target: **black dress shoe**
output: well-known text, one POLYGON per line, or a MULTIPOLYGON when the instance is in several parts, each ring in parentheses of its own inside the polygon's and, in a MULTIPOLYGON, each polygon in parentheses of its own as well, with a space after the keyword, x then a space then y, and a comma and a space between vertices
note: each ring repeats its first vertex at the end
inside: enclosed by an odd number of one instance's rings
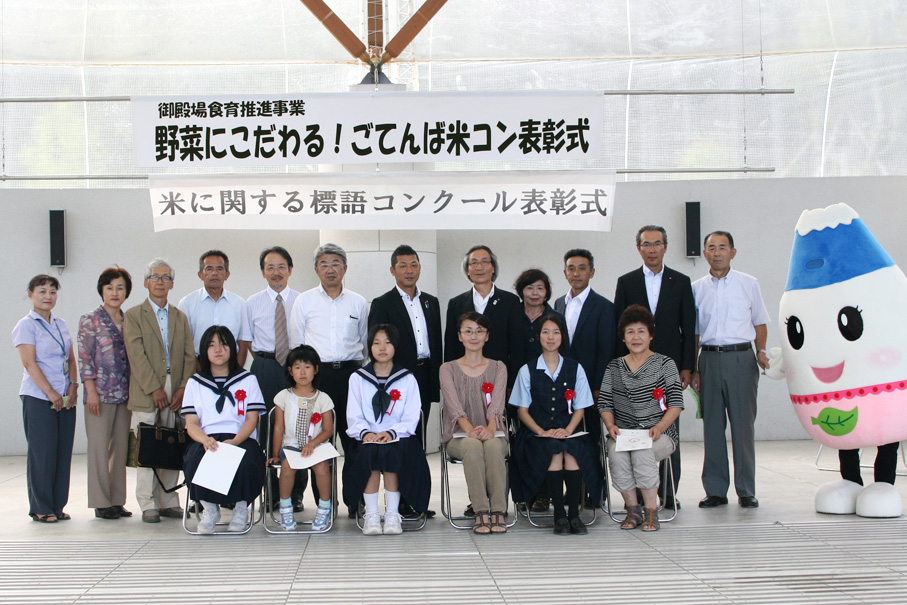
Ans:
POLYGON ((120 517, 116 507, 108 507, 104 508, 95 508, 95 516, 98 518, 110 520, 117 519, 120 517))
POLYGON ((727 497, 713 496, 708 496, 704 498, 699 502, 699 508, 711 508, 716 507, 722 505, 727 505, 728 501, 727 497))
POLYGON ((670 499, 663 502, 663 508, 667 510, 671 510, 675 509, 675 503, 676 505, 676 509, 679 510, 681 509, 681 504, 679 500, 672 500, 670 499))
POLYGON ((471 504, 464 510, 463 516, 473 518, 475 517, 475 513, 473 508, 471 504))
POLYGON ((739 503, 741 507, 746 508, 759 508, 759 503, 756 497, 752 496, 746 496, 744 497, 739 497, 739 503))
POLYGON ((566 534, 570 533, 570 523, 566 517, 562 517, 555 520, 554 529, 554 534, 566 534))
POLYGON ((304 511, 304 505, 301 497, 297 498, 293 498, 292 502, 293 508, 293 513, 299 513, 304 511))
POLYGON ((130 517, 134 514, 123 507, 125 506, 119 505, 112 507, 115 508, 117 512, 120 517, 130 517))
POLYGON ((588 532, 587 528, 582 521, 578 518, 573 518, 569 520, 569 534, 587 534, 588 532))

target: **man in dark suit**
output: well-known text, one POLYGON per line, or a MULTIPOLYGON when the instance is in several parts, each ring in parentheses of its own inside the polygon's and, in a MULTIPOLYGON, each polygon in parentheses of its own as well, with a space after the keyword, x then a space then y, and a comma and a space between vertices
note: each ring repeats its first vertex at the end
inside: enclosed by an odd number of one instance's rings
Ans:
MULTIPOLYGON (((568 294, 557 299, 555 303, 555 310, 564 315, 568 327, 569 345, 568 356, 578 361, 585 371, 595 402, 597 400, 605 369, 614 356, 616 333, 616 321, 613 303, 592 290, 589 284, 595 273, 593 256, 587 249, 571 249, 564 256, 564 274, 571 288, 568 294)), ((586 429, 593 437, 596 444, 600 443, 601 430, 600 417, 594 404, 585 410, 586 429)))
MULTIPOLYGON (((400 245, 392 252, 390 272, 396 280, 396 286, 372 301, 368 319, 369 327, 378 324, 392 324, 399 330, 400 341, 395 353, 395 361, 413 372, 420 390, 423 421, 427 425, 432 402, 440 401, 439 370, 442 360, 442 349, 440 307, 437 298, 420 290, 417 285, 421 269, 418 253, 408 245, 400 245)), ((420 431, 425 446, 424 429, 420 426, 420 431)))
POLYGON ((498 273, 498 265, 496 257, 487 246, 479 245, 471 248, 464 258, 462 266, 463 272, 473 285, 471 289, 451 299, 448 304, 445 332, 444 360, 449 361, 464 356, 464 348, 457 335, 457 321, 462 314, 471 311, 482 313, 490 320, 491 328, 483 353, 486 358, 502 361, 507 365, 508 375, 507 385, 509 391, 525 358, 525 333, 522 304, 515 294, 495 288, 494 283, 498 273))
MULTIPOLYGON (((648 225, 641 228, 636 235, 636 245, 645 265, 620 277, 617 282, 615 298, 615 309, 618 317, 630 304, 638 304, 648 308, 655 318, 655 333, 651 346, 652 350, 672 358, 677 366, 684 390, 690 383, 695 362, 695 329, 696 313, 690 278, 664 265, 663 259, 667 249, 666 231, 662 226, 648 225)), ((675 489, 679 486, 681 466, 680 444, 671 456, 675 489)), ((666 485, 661 485, 660 496, 666 507, 674 508, 666 485)), ((626 354, 626 347, 618 334, 618 351, 626 354)))

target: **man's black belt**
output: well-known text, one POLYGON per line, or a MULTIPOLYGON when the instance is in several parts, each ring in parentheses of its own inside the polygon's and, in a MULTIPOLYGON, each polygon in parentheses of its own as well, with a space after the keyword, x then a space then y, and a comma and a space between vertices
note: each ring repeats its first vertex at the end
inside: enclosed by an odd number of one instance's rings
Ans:
POLYGON ((752 344, 748 342, 742 343, 727 345, 702 345, 701 350, 705 352, 737 352, 751 350, 752 348, 752 344))
POLYGON ((420 367, 428 364, 430 360, 430 358, 418 358, 415 365, 418 367, 420 367))
POLYGON ((254 352, 255 357, 261 357, 265 359, 276 359, 275 355, 274 353, 266 352, 254 352))
POLYGON ((358 368, 362 366, 362 362, 359 360, 348 360, 346 361, 322 362, 324 367, 336 370, 354 368, 358 368))

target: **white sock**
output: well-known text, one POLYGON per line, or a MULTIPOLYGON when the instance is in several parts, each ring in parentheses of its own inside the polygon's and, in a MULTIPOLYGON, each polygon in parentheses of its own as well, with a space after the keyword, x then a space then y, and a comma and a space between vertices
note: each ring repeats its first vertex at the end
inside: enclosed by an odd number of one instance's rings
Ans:
POLYGON ((280 498, 279 502, 279 506, 281 509, 292 508, 292 503, 291 498, 280 498))
POLYGON ((218 505, 214 503, 206 501, 200 501, 205 511, 212 515, 217 514, 218 510, 218 505))
POLYGON ((318 508, 329 509, 331 508, 331 500, 319 499, 318 506, 318 508))
POLYGON ((234 517, 240 516, 244 518, 247 514, 247 510, 248 506, 246 501, 237 501, 234 506, 233 513, 234 517))
POLYGON ((363 498, 365 503, 365 511, 367 514, 372 513, 378 513, 378 492, 371 494, 363 494, 363 498))
POLYGON ((400 492, 398 491, 394 492, 386 490, 386 513, 398 513, 400 500, 400 492))

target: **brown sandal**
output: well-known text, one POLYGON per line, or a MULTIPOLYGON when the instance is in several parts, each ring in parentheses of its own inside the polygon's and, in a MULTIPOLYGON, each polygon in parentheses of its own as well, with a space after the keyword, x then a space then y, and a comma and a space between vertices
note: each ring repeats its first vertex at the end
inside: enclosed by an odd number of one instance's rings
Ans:
POLYGON ((638 505, 625 507, 627 508, 627 515, 624 521, 621 523, 620 528, 626 530, 633 530, 643 522, 643 518, 640 505, 638 505))
POLYGON ((491 533, 505 533, 507 529, 504 512, 497 511, 491 513, 491 533))
POLYGON ((486 511, 475 511, 475 518, 473 530, 473 533, 485 535, 492 532, 492 528, 489 519, 489 513, 486 511))
POLYGON ((644 511, 644 520, 642 526, 642 531, 651 532, 660 530, 660 522, 657 515, 657 508, 646 508, 644 511))

